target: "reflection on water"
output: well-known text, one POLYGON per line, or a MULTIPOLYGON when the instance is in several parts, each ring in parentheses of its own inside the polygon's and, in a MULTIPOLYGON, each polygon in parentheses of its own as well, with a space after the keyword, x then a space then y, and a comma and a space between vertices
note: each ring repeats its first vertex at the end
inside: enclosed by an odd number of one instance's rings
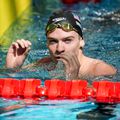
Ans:
MULTIPOLYGON (((38 119, 45 120, 51 119, 58 120, 56 119, 61 120, 70 120, 68 119, 74 120, 76 119, 76 115, 78 112, 82 112, 89 111, 92 109, 96 109, 97 105, 93 104, 95 103, 87 102, 83 102, 83 103, 78 100, 48 100, 44 101, 40 101, 39 104, 35 105, 27 105, 24 107, 23 108, 12 111, 10 111, 0 114, 0 118, 3 119, 14 119, 19 120, 23 118, 23 119, 27 119, 32 120, 34 116, 34 119, 36 120, 38 119)), ((14 103, 13 105, 18 103, 18 101, 14 101, 14 103)), ((11 102, 9 100, 5 102, 7 103, 7 104, 11 102)))
POLYGON ((79 120, 83 119, 94 120, 104 120, 102 119, 107 120, 111 118, 116 119, 115 116, 116 118, 116 116, 114 108, 115 109, 116 108, 116 104, 102 103, 98 103, 95 105, 99 106, 95 109, 87 112, 80 113, 77 115, 77 119, 79 120))

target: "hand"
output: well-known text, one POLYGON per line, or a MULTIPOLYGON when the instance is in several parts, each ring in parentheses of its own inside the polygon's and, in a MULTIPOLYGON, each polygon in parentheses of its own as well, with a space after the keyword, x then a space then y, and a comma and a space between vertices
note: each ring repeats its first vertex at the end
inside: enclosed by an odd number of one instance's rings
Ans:
POLYGON ((77 55, 74 53, 65 53, 67 54, 62 54, 60 55, 60 59, 58 60, 60 60, 64 63, 66 72, 66 78, 67 80, 71 80, 74 79, 74 80, 79 78, 79 73, 80 65, 77 55))
POLYGON ((18 67, 22 65, 30 49, 31 43, 31 42, 27 40, 22 39, 20 40, 15 41, 17 42, 13 42, 8 51, 6 59, 6 67, 9 68, 13 68, 18 67))

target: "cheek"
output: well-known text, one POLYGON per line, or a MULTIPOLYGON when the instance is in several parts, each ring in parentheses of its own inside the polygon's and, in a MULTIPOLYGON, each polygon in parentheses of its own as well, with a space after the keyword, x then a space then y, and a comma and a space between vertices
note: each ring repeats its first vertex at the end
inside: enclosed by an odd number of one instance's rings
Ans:
POLYGON ((79 48, 79 44, 71 44, 68 48, 69 51, 77 51, 75 52, 79 51, 80 47, 79 48))
POLYGON ((54 45, 49 45, 48 48, 51 53, 55 53, 56 49, 56 46, 54 45))

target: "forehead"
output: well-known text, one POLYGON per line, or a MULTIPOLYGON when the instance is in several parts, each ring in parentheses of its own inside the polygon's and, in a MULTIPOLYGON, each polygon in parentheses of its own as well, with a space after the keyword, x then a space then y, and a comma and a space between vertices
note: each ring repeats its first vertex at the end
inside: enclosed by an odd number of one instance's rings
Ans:
POLYGON ((56 28, 54 31, 48 34, 47 33, 47 38, 60 38, 72 36, 74 37, 78 37, 78 33, 74 31, 69 31, 67 32, 63 30, 60 28, 56 28))

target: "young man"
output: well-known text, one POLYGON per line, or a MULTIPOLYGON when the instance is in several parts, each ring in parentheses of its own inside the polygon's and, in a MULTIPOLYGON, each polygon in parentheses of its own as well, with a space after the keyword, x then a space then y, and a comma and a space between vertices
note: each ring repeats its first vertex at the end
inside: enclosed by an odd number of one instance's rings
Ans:
POLYGON ((66 74, 69 80, 70 79, 79 79, 84 78, 84 79, 89 77, 100 76, 113 75, 116 73, 116 69, 112 66, 108 64, 103 61, 95 59, 88 57, 83 54, 82 50, 84 46, 84 41, 81 28, 81 23, 79 17, 73 13, 69 11, 58 11, 53 13, 50 17, 46 27, 47 46, 49 50, 50 54, 50 56, 37 61, 36 63, 28 65, 29 66, 22 66, 27 55, 29 50, 30 50, 31 42, 27 40, 22 39, 17 41, 13 43, 12 44, 9 49, 8 52, 6 60, 6 67, 9 68, 14 68, 19 67, 26 68, 30 68, 34 66, 40 66, 46 63, 48 67, 50 63, 51 63, 51 60, 54 64, 55 62, 54 67, 50 68, 49 70, 55 69, 56 64, 57 66, 58 61, 62 61, 65 67, 66 74))

